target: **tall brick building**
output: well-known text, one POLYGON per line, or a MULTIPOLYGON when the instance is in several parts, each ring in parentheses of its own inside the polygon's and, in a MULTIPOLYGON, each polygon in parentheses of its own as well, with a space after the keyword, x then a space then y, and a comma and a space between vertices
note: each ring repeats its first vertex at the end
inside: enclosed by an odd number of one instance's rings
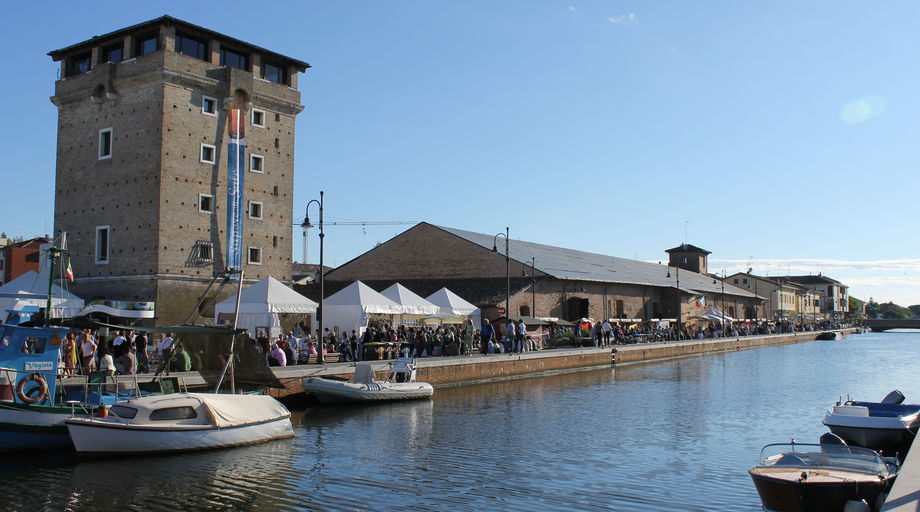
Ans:
POLYGON ((303 110, 296 80, 309 64, 166 15, 48 53, 61 67, 52 102, 59 108, 55 208, 55 232, 67 231, 76 280, 71 290, 85 298, 156 302, 157 323, 181 322, 213 274, 225 268, 228 168, 231 125, 245 134, 246 151, 240 163, 243 180, 242 266, 248 280, 270 275, 282 280, 291 280, 291 228, 293 217, 294 132, 296 115, 303 110))

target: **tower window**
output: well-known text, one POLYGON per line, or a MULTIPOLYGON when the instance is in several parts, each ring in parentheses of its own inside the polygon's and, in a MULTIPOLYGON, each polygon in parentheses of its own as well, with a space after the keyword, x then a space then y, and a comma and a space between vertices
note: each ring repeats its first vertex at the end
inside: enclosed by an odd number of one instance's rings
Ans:
POLYGON ((88 72, 91 68, 91 55, 88 53, 84 53, 70 58, 66 71, 66 76, 72 76, 88 72))
POLYGON ((177 34, 175 51, 178 53, 202 60, 208 61, 207 45, 203 42, 197 39, 186 36, 181 34, 177 34))
POLYGON ((137 39, 136 50, 135 54, 138 56, 156 52, 158 49, 158 36, 154 34, 144 37, 140 37, 137 39))
POLYGON ((263 203, 256 201, 249 201, 248 211, 248 215, 250 219, 256 219, 258 220, 263 218, 263 203))
POLYGON ((123 46, 124 45, 120 44, 110 46, 104 50, 104 56, 106 62, 115 63, 121 62, 124 58, 123 51, 123 46))
POLYGON ((280 84, 287 84, 287 79, 285 69, 280 65, 268 62, 263 62, 262 69, 262 78, 268 81, 280 84))
POLYGON ((98 159, 108 159, 112 157, 113 137, 113 128, 106 128, 99 131, 98 159))
POLYGON ((248 247, 248 260, 247 260, 249 264, 262 265, 262 257, 261 248, 255 247, 248 247))
POLYGON ((202 213, 214 213, 214 201, 212 195, 204 194, 198 194, 198 211, 202 213))
POLYGON ((110 244, 110 226, 97 226, 96 229, 95 254, 95 264, 106 264, 109 262, 110 244))
POLYGON ((204 163, 215 164, 216 147, 212 145, 201 144, 200 157, 200 161, 204 163))
POLYGON ((218 100, 215 98, 202 95, 202 113, 206 115, 217 116, 218 100))
POLYGON ((225 49, 221 49, 220 54, 220 65, 240 69, 245 71, 249 71, 249 60, 247 55, 230 50, 225 49))
POLYGON ((263 173, 264 171, 264 160, 263 156, 257 155, 251 155, 250 160, 250 172, 263 173))
POLYGON ((213 261, 213 245, 209 242, 197 242, 197 253, 198 259, 206 262, 209 261, 213 261))
POLYGON ((261 127, 265 127, 265 112, 260 110, 252 109, 252 115, 251 122, 253 126, 261 127))

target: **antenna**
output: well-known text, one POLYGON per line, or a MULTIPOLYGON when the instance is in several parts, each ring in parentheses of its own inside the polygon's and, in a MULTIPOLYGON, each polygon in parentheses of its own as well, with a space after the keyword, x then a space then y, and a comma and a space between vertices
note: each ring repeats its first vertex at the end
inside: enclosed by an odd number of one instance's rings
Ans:
POLYGON ((689 220, 685 220, 684 223, 685 240, 684 241, 685 244, 688 243, 688 226, 690 221, 689 220))

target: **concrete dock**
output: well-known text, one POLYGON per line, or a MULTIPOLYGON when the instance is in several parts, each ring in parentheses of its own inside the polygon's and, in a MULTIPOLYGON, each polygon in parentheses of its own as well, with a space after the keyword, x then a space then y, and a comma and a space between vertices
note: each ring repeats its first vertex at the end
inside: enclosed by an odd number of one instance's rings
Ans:
MULTIPOLYGON (((757 348, 785 344, 813 341, 820 332, 765 335, 671 342, 642 343, 601 348, 596 347, 551 349, 521 353, 423 358, 417 360, 417 380, 430 383, 437 387, 442 387, 533 376, 541 374, 570 371, 621 364, 634 363, 695 355, 757 348)), ((354 363, 336 363, 321 365, 299 365, 271 369, 287 388, 282 390, 272 390, 271 394, 278 399, 302 393, 301 382, 303 378, 313 376, 331 376, 349 379, 354 375, 354 363)), ((372 365, 379 379, 385 378, 390 360, 366 361, 372 365)), ((847 333, 853 330, 847 329, 840 332, 847 333)), ((188 379, 190 386, 195 382, 188 379)))
POLYGON ((920 447, 918 447, 919 435, 912 444, 907 456, 904 461, 898 475, 882 509, 883 512, 913 512, 920 511, 920 447))

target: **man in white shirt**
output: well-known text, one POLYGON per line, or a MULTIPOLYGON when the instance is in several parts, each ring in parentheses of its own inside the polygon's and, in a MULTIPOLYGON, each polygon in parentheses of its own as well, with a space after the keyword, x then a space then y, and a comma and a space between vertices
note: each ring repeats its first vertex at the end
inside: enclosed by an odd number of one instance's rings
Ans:
POLYGON ((521 318, 516 327, 516 343, 518 352, 523 352, 528 350, 526 337, 527 329, 525 324, 521 318))
POLYGON ((170 349, 173 343, 173 333, 167 333, 165 337, 161 338, 161 339, 157 344, 157 351, 160 357, 161 362, 166 354, 170 349))
POLYGON ((122 330, 115 330, 115 336, 112 342, 113 353, 113 357, 116 358, 122 355, 124 351, 127 347, 127 340, 122 334, 122 330))
POLYGON ((602 325, 603 346, 610 346, 610 336, 612 327, 608 320, 605 320, 602 325))

